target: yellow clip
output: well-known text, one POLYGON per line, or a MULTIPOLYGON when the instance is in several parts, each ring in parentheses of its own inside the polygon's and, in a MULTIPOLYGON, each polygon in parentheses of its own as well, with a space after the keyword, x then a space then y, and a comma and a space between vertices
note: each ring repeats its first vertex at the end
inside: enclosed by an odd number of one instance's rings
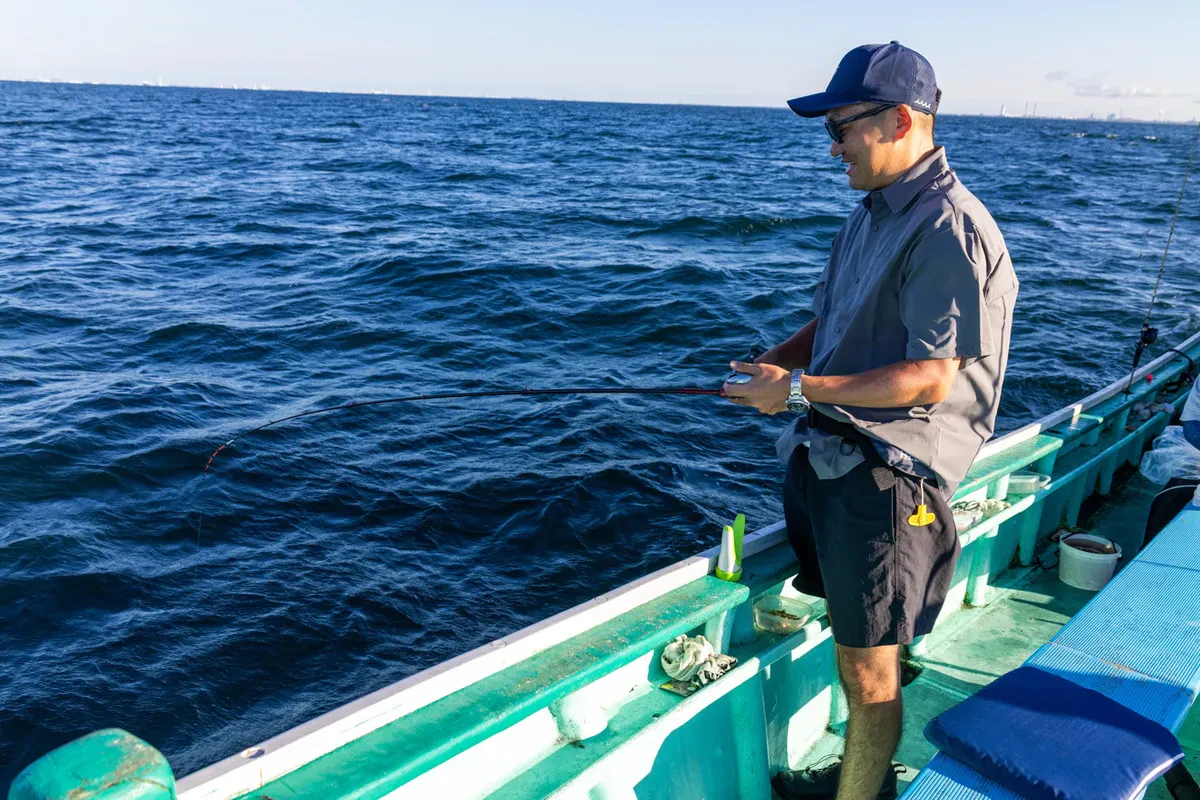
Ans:
POLYGON ((909 516, 907 521, 910 526, 921 527, 931 524, 936 518, 934 514, 928 512, 927 507, 924 501, 924 480, 920 479, 920 501, 914 514, 909 516))
POLYGON ((908 525, 920 527, 929 525, 936 519, 935 515, 927 511, 926 505, 922 503, 918 505, 916 512, 908 517, 908 525))

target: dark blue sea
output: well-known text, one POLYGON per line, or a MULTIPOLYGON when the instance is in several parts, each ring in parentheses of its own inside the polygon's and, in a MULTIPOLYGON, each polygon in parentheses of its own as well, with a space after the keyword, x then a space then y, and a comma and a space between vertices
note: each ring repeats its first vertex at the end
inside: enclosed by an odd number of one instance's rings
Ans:
MULTIPOLYGON (((763 109, 0 83, 0 786, 43 752, 99 727, 122 726, 158 746, 182 775, 371 691, 717 543, 721 523, 742 511, 756 528, 782 516, 773 438, 784 423, 709 397, 549 397, 386 405, 284 424, 239 441, 201 478, 208 454, 240 430, 319 406, 432 391, 574 386, 718 386, 730 359, 800 328, 832 238, 856 201, 820 127, 781 108, 763 109)), ((1000 426, 1008 430, 1103 386, 1126 371, 1160 261, 1194 129, 1185 125, 947 117, 937 123, 952 166, 996 216, 1022 282, 1000 426)), ((1152 355, 1200 326, 1200 179, 1189 186, 1153 318, 1163 334, 1152 355)))

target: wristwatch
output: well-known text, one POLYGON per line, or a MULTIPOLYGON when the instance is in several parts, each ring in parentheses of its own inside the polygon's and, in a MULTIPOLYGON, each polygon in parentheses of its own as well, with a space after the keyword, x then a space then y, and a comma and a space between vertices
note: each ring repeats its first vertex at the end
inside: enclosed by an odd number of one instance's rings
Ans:
POLYGON ((808 411, 810 404, 803 394, 801 380, 804 373, 804 369, 794 369, 791 373, 791 385, 789 394, 786 403, 789 410, 798 413, 804 413, 808 411))

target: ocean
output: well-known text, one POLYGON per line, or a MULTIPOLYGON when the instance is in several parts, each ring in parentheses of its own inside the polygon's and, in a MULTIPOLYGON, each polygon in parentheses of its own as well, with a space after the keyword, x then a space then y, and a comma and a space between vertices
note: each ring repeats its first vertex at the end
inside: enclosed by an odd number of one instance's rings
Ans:
MULTIPOLYGON (((773 109, 0 83, 0 769, 0 786, 45 751, 100 727, 124 727, 160 748, 181 776, 357 697, 717 543, 721 524, 740 511, 755 529, 782 517, 774 437, 785 423, 710 397, 525 397, 378 406, 283 424, 238 441, 201 477, 208 455, 231 436, 272 419, 325 405, 439 391, 576 386, 719 386, 730 359, 788 336, 810 318, 809 299, 834 235, 856 201, 819 125, 773 109)), ((1168 124, 945 116, 937 127, 952 166, 998 220, 1022 283, 999 427, 1011 430, 1125 374, 1159 266, 1194 129, 1168 124)), ((1151 357, 1200 327, 1200 179, 1189 185, 1152 319, 1162 333, 1151 357)))

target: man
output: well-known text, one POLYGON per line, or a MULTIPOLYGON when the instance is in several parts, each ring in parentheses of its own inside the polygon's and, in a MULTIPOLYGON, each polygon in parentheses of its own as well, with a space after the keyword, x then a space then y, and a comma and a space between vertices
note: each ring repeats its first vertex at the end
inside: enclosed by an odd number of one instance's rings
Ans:
POLYGON ((849 716, 843 762, 831 769, 779 773, 772 782, 780 796, 856 800, 897 796, 891 761, 901 734, 900 647, 931 630, 948 592, 960 546, 947 502, 993 429, 1007 357, 1017 280, 1000 232, 982 204, 960 183, 932 138, 939 95, 931 65, 915 51, 894 43, 859 47, 844 57, 826 91, 788 101, 800 117, 824 117, 833 156, 846 164, 850 187, 867 193, 833 241, 830 259, 813 295, 814 320, 751 364, 733 362, 734 370, 753 376, 746 384, 726 383, 729 399, 768 414, 806 410, 810 447, 795 447, 787 461, 784 502, 788 536, 800 562, 797 589, 826 599, 849 716))

